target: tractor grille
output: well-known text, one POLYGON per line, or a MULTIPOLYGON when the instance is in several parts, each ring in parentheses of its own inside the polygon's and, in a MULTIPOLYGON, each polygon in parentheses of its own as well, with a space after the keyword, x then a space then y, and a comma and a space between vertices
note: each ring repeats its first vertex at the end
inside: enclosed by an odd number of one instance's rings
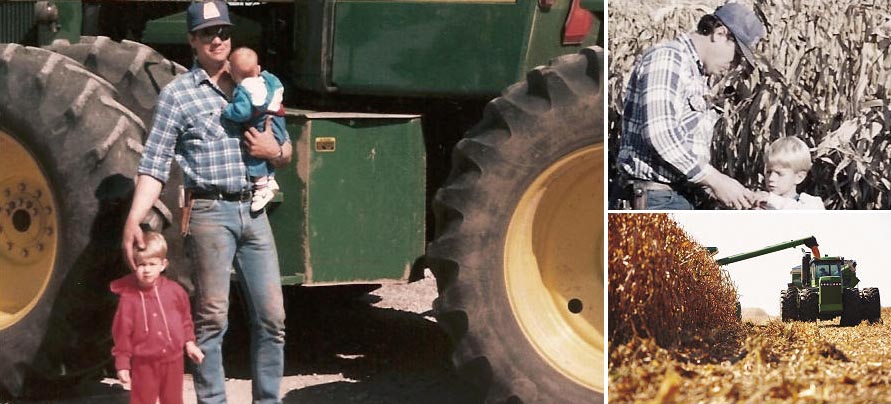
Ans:
POLYGON ((836 277, 834 277, 829 280, 825 280, 821 282, 819 290, 819 302, 821 307, 820 311, 835 311, 841 309, 842 299, 842 294, 841 281, 836 277), (838 307, 834 307, 834 305, 839 305, 838 307))
POLYGON ((25 42, 26 35, 34 26, 34 2, 28 1, 0 1, 0 43, 21 42, 25 42))

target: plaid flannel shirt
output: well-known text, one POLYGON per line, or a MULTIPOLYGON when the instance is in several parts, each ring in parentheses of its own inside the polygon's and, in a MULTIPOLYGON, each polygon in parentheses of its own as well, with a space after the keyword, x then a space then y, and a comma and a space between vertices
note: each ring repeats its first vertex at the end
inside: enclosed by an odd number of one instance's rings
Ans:
POLYGON ((139 174, 152 176, 165 184, 169 177, 171 160, 174 156, 185 174, 185 187, 224 192, 239 192, 251 188, 241 146, 243 131, 239 124, 221 118, 221 114, 228 101, 224 93, 211 81, 205 70, 196 65, 188 72, 177 77, 162 90, 158 98, 152 129, 146 143, 138 169, 139 174))
POLYGON ((618 158, 618 165, 625 174, 636 179, 676 184, 702 181, 710 159, 710 148, 714 127, 719 115, 705 99, 709 91, 707 77, 703 71, 700 59, 689 36, 683 33, 677 39, 655 46, 643 54, 636 64, 627 86, 624 103, 623 132, 618 158))

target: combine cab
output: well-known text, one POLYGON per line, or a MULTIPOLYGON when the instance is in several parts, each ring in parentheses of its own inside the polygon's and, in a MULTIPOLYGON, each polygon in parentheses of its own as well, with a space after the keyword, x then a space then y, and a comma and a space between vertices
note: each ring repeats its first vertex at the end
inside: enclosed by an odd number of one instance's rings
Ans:
MULTIPOLYGON (((602 401, 603 359, 602 255, 603 95, 602 0, 420 1, 302 0, 232 3, 233 46, 248 45, 259 52, 262 66, 279 76, 286 86, 287 125, 295 148, 295 164, 277 171, 283 194, 270 208, 285 287, 409 281, 428 267, 436 274, 440 295, 434 304, 438 320, 455 342, 454 359, 460 374, 478 385, 490 402, 558 400, 575 403, 602 401)), ((106 284, 127 271, 119 254, 122 223, 129 207, 137 165, 159 90, 192 63, 185 32, 185 2, 0 1, 0 205, 0 391, 19 396, 26 378, 69 383, 104 370, 109 356, 112 297, 106 284)), ((172 177, 145 226, 164 231, 170 245, 171 269, 187 269, 178 228, 181 177, 172 177)), ((188 272, 169 274, 188 287, 188 272)))

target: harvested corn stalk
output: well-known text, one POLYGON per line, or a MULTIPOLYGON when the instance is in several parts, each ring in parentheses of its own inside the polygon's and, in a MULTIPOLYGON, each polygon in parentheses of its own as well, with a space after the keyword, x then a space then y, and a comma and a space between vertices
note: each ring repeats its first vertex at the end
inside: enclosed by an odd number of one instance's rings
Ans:
POLYGON ((654 338, 660 346, 672 346, 686 343, 714 330, 738 324, 736 317, 736 291, 727 273, 718 266, 710 254, 700 245, 689 237, 671 218, 664 214, 611 214, 608 219, 609 269, 609 334, 610 344, 625 342, 633 336, 654 338))

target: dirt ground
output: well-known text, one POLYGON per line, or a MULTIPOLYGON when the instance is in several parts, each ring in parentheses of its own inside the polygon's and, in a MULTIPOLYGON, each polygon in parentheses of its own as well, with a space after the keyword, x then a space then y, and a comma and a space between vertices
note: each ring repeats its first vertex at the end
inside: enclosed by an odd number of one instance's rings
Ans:
MULTIPOLYGON (((448 338, 432 317, 431 306, 436 294, 435 281, 429 273, 426 279, 414 283, 385 285, 365 295, 365 285, 344 287, 302 288, 286 297, 288 308, 285 375, 281 388, 283 403, 395 403, 481 403, 481 394, 455 374, 450 364, 448 338)), ((232 302, 232 323, 224 345, 227 396, 230 404, 250 403, 251 387, 248 348, 249 341, 240 315, 238 302, 232 302)), ((54 403, 71 404, 104 403, 128 403, 128 394, 113 378, 91 380, 39 399, 11 401, 18 404, 54 403)), ((185 374, 184 400, 186 404, 196 403, 191 376, 185 374)))

